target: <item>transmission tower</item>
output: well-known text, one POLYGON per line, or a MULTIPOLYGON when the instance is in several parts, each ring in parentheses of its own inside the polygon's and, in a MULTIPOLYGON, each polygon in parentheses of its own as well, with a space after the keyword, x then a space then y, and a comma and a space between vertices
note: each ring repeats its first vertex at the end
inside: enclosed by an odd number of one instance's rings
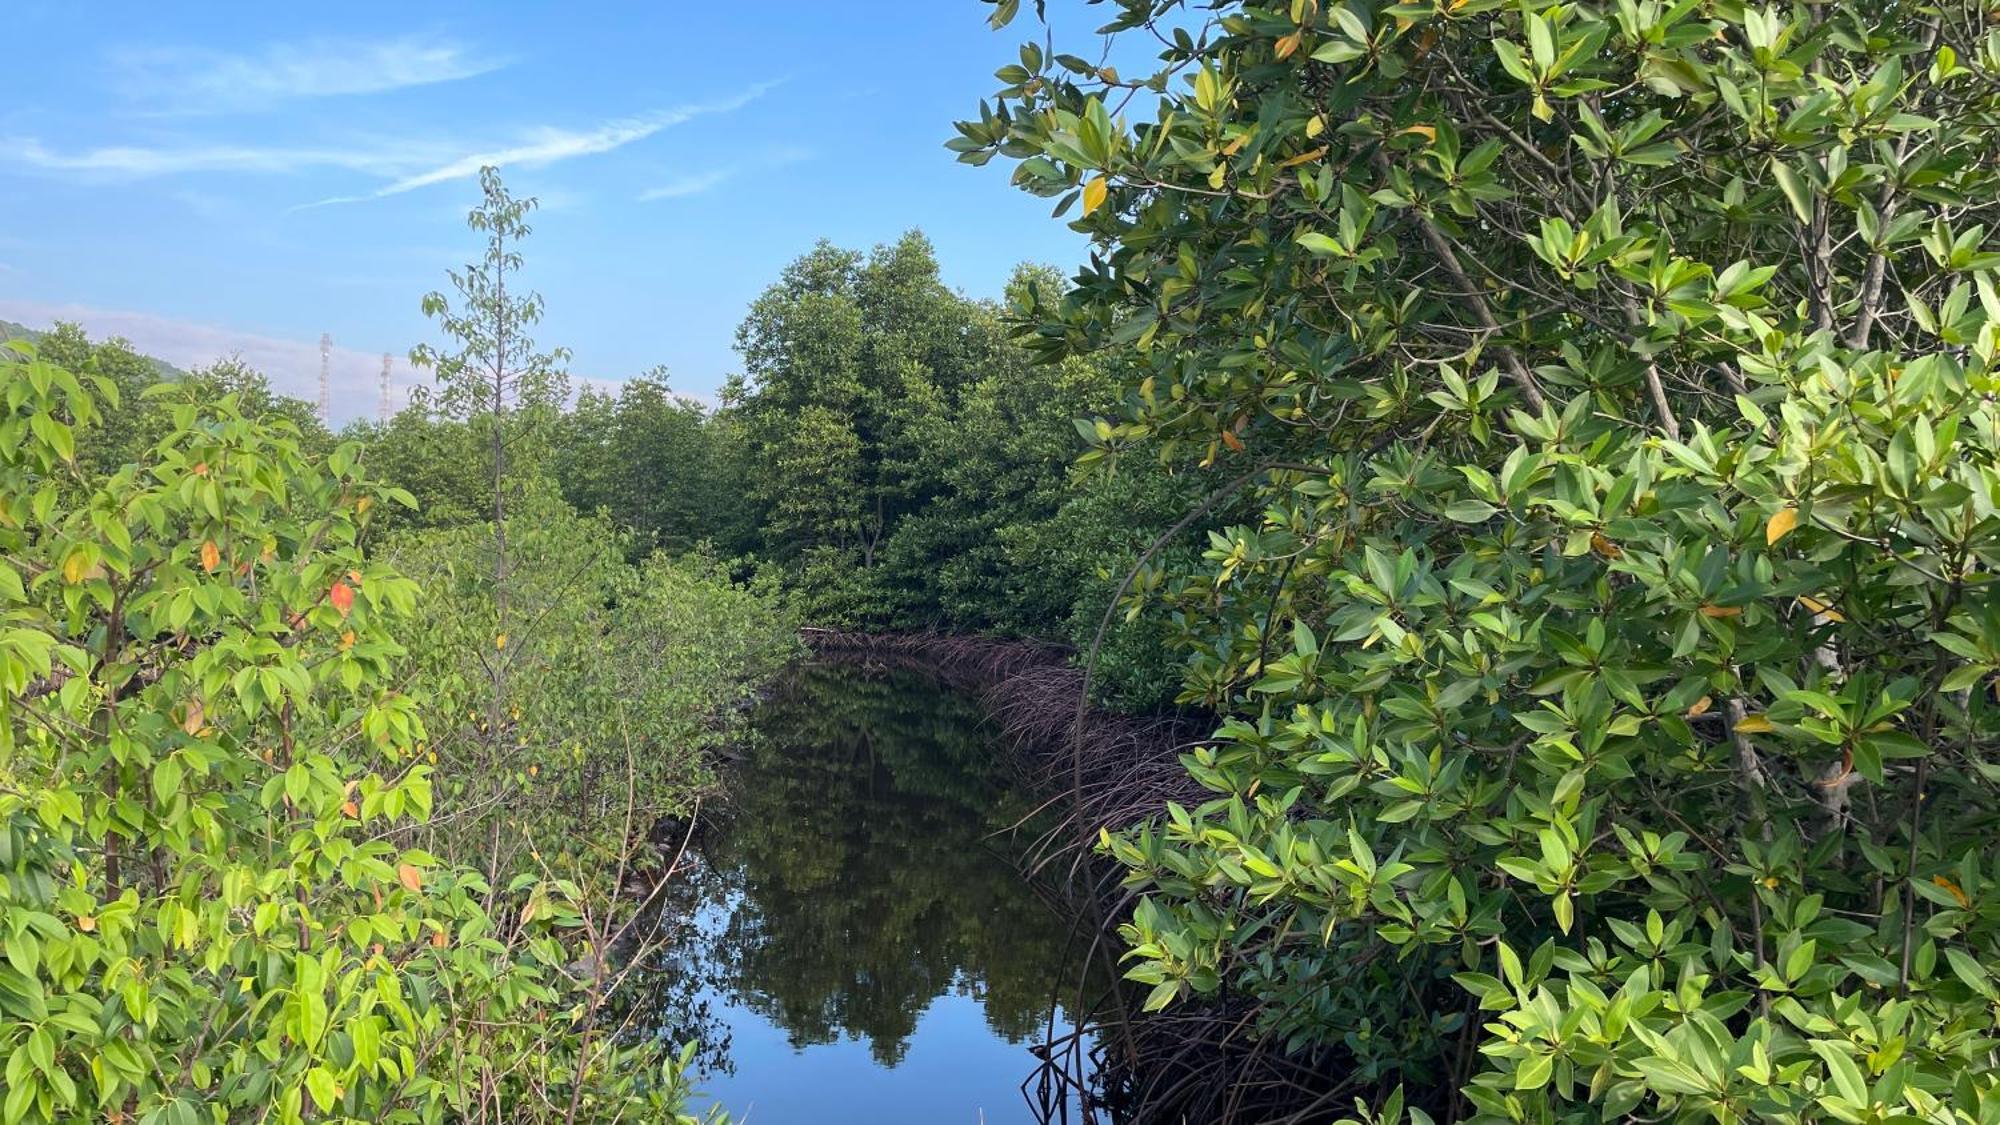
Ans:
POLYGON ((321 425, 330 425, 330 360, 332 345, 330 334, 323 333, 320 343, 320 364, 317 411, 321 425))
POLYGON ((391 400, 391 380, 392 358, 391 353, 383 353, 380 380, 379 422, 385 424, 389 421, 392 413, 391 400))

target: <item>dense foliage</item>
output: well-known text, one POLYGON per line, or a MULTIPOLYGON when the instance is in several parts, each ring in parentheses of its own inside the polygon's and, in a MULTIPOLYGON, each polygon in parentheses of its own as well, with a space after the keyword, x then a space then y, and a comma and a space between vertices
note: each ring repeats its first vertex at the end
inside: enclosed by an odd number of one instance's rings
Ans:
MULTIPOLYGON (((1152 465, 1074 481, 1067 465, 1078 449, 1077 420, 1115 406, 1122 375, 1109 365, 1085 360, 1040 364, 1008 339, 999 306, 957 295, 942 284, 930 244, 915 233, 866 255, 822 244, 794 263, 753 305, 738 334, 745 374, 725 389, 723 418, 741 447, 739 486, 753 503, 754 535, 744 546, 776 565, 817 623, 905 629, 936 628, 1060 639, 1087 645, 1116 582, 1142 547, 1189 502, 1185 488, 1152 465)), ((1157 643, 1162 623, 1152 618, 1118 632, 1110 696, 1133 705, 1151 702, 1179 676, 1172 657, 1157 643)), ((1010 302, 1026 303, 1063 288, 1048 270, 1022 266, 1006 286, 1010 302)))
POLYGON ((0 366, 0 547, 0 1055, 7 1059, 0 1121, 310 1119, 405 1121, 681 1120, 689 1052, 634 1029, 622 990, 652 937, 635 924, 672 870, 648 835, 657 816, 689 811, 712 786, 709 756, 735 730, 754 685, 794 651, 794 627, 769 590, 744 588, 702 555, 646 556, 629 533, 563 502, 544 465, 561 395, 560 360, 527 342, 540 299, 507 292, 528 208, 490 175, 472 225, 488 234, 487 256, 453 278, 461 302, 427 301, 458 346, 424 354, 439 370, 444 420, 409 411, 389 431, 335 444, 302 403, 272 395, 260 375, 231 360, 148 387, 151 366, 118 341, 94 345, 67 327, 41 338, 82 375, 11 344, 0 366), (386 516, 418 502, 372 473, 377 460, 423 484, 438 510, 382 539, 386 516))
MULTIPOLYGON (((915 232, 866 254, 822 243, 791 264, 752 306, 737 335, 745 366, 712 407, 672 391, 664 370, 647 371, 610 394, 587 387, 565 405, 546 392, 502 404, 511 432, 497 447, 574 506, 631 533, 625 548, 636 559, 655 549, 711 552, 741 574, 763 574, 783 588, 804 618, 820 625, 909 630, 940 629, 1043 638, 1088 647, 1117 585, 1133 559, 1196 498, 1184 480, 1143 461, 1078 475, 1078 420, 1115 408, 1124 376, 1113 360, 1041 364, 1010 339, 1000 303, 970 299, 944 286, 930 243, 915 232)), ((384 425, 356 425, 348 435, 367 444, 369 462, 419 499, 416 511, 389 514, 398 528, 452 528, 482 521, 495 504, 491 364, 459 354, 461 378, 485 380, 454 409, 428 392, 384 425)), ((1163 641, 1173 627, 1164 614, 1147 613, 1109 633, 1099 682, 1102 697, 1133 708, 1161 703, 1180 677, 1179 658, 1163 641)), ((1050 270, 1021 266, 1005 288, 1010 303, 1054 300, 1064 286, 1050 270)), ((540 307, 532 302, 511 313, 510 328, 480 332, 481 347, 504 338, 520 349, 540 307)), ((478 269, 516 269, 518 260, 501 249, 478 269)), ((1199 556, 1184 544, 1171 557, 1192 566, 1199 556)))
POLYGON ((1107 32, 1157 51, 1158 69, 1130 74, 1030 42, 954 145, 972 162, 1008 156, 1020 186, 1078 210, 1100 253, 1025 337, 1045 358, 1137 350, 1126 406, 1099 429, 1101 457, 1159 457, 1253 496, 1259 515, 1213 532, 1204 566, 1158 576, 1197 660, 1188 693, 1230 713, 1214 741, 1186 759, 1216 799, 1108 843, 1146 895, 1125 933, 1155 1005, 1223 990, 1258 1001, 1266 1035, 1324 1059, 1330 1088, 1462 1120, 1974 1121, 2000 1118, 1992 1051, 2000 994, 1995 767, 2000 628, 1990 589, 2000 538, 2000 413, 1996 409, 2000 37, 1980 3, 1610 3, 1115 0, 1107 32))
POLYGON ((99 1119, 173 1123, 257 1116, 395 1121, 591 1119, 671 1114, 681 1098, 678 1062, 655 1045, 595 1041, 570 1029, 588 1011, 572 975, 575 897, 536 876, 511 889, 552 903, 543 916, 500 920, 489 880, 409 845, 436 800, 421 686, 406 682, 402 643, 420 593, 414 583, 362 550, 370 512, 408 497, 363 475, 353 445, 314 458, 288 422, 246 419, 234 396, 172 408, 172 426, 149 452, 106 476, 90 472, 84 450, 118 388, 108 377, 86 380, 19 350, 0 363, 7 408, 0 429, 0 869, 0 1052, 6 1055, 5 1122, 99 1119))

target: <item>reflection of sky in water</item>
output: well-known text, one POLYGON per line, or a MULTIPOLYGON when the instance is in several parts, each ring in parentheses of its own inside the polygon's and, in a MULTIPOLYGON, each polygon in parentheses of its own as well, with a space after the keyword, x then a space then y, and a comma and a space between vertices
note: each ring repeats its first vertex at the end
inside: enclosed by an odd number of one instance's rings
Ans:
MULTIPOLYGON (((667 1021, 705 1040, 699 1085, 740 1124, 763 1125, 864 1121, 871 1125, 1032 1122, 1036 1119, 1020 1087, 1037 1066, 1028 1046, 1043 1035, 1066 957, 1067 925, 1024 881, 992 833, 1020 817, 1027 794, 1009 793, 996 772, 1001 751, 971 703, 918 677, 810 664, 788 677, 757 714, 760 737, 728 780, 732 808, 708 822, 675 912, 683 919, 653 995, 667 1021)), ((1063 997, 1075 996, 1076 981, 1060 984, 1063 997)))
POLYGON ((918 1020, 905 1055, 892 1069, 877 1064, 868 1043, 856 1038, 794 1050, 784 1030, 741 1007, 718 1008, 717 1015, 731 1028, 734 1074, 712 1076, 702 1082, 707 1099, 724 1107, 739 1125, 787 1125, 810 1122, 922 1123, 1007 1125, 1035 1120, 1019 1087, 1034 1062, 1023 1045, 1008 1043, 989 1028, 981 1001, 965 994, 951 994, 934 999, 918 1020))

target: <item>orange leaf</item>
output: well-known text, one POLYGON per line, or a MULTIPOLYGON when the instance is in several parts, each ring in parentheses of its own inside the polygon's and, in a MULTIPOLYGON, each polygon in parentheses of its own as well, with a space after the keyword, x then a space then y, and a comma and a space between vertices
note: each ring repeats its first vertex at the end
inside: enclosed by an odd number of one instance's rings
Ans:
POLYGON ((348 817, 358 819, 359 812, 357 804, 353 800, 348 800, 342 804, 341 811, 348 817))
POLYGON ((200 558, 205 571, 212 572, 217 569, 221 561, 219 550, 213 540, 206 540, 200 548, 200 558))
POLYGON ((79 930, 85 932, 94 932, 97 928, 97 921, 93 915, 79 915, 76 921, 76 925, 79 930))
POLYGON ((1244 443, 1232 431, 1224 430, 1221 435, 1222 441, 1232 450, 1240 452, 1245 449, 1244 443))
POLYGON ((1710 696, 1704 695, 1699 699, 1684 712, 1684 717, 1690 718, 1697 717, 1707 712, 1713 703, 1710 696))
POLYGON ((340 613, 345 618, 351 610, 354 598, 353 589, 344 580, 336 582, 330 593, 329 599, 331 603, 340 613))
POLYGON ((192 471, 197 477, 207 477, 209 470, 206 462, 197 462, 193 467, 192 471))
POLYGON ((196 735, 203 725, 205 716, 204 706, 199 699, 193 699, 187 705, 181 726, 184 732, 189 735, 196 735))
POLYGON ((1712 618, 1728 618, 1740 616, 1742 612, 1741 607, 1728 607, 1711 604, 1703 604, 1698 611, 1704 616, 1712 618))
POLYGON ((1302 36, 1302 31, 1296 31, 1277 40, 1275 46, 1276 57, 1281 60, 1285 59, 1295 52, 1299 46, 1302 36))
POLYGON ((422 873, 416 866, 407 863, 397 866, 397 877, 402 886, 408 890, 414 892, 420 891, 422 886, 422 873))
POLYGON ((1617 559, 1622 557, 1623 553, 1622 548, 1599 532, 1593 532, 1590 539, 1591 549, 1606 559, 1617 559))
POLYGON ((1969 908, 1971 904, 1970 898, 1960 887, 1944 875, 1933 875, 1932 880, 1933 884, 1947 890, 1959 903, 1963 907, 1969 908))
POLYGON ((1797 527, 1799 520, 1799 514, 1797 508, 1788 506, 1769 517, 1765 530, 1767 545, 1774 545, 1797 527))
POLYGON ((449 943, 449 937, 441 930, 433 931, 429 939, 431 945, 435 948, 445 948, 449 943))
POLYGON ((355 642, 356 636, 353 630, 346 630, 340 635, 339 647, 343 652, 351 648, 355 642))

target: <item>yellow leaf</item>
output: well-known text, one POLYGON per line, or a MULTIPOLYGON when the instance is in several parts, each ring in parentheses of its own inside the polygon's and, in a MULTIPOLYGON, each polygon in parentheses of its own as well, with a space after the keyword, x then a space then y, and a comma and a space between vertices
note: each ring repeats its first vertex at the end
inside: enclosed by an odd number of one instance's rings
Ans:
POLYGON ((1837 622, 1845 622, 1846 618, 1838 610, 1833 608, 1831 604, 1810 596, 1800 595, 1796 601, 1809 612, 1830 621, 1837 622))
POLYGON ((1275 46, 1276 57, 1280 60, 1286 59, 1296 51, 1300 44, 1302 36, 1302 31, 1296 31, 1277 40, 1275 46))
POLYGON ((199 699, 194 699, 189 702, 181 725, 184 732, 189 735, 196 735, 201 729, 204 722, 205 714, 203 705, 199 699))
POLYGON ((1743 720, 1735 724, 1734 729, 1735 733, 1745 734, 1758 733, 1770 733, 1776 729, 1770 720, 1763 714, 1747 715, 1743 720))
POLYGON ((1622 548, 1599 532, 1593 532, 1590 538, 1591 549, 1606 559, 1617 559, 1622 557, 1623 553, 1622 548))
POLYGON ((1767 545, 1774 545, 1798 526, 1799 514, 1797 508, 1788 506, 1773 514, 1767 522, 1765 530, 1767 545))
POLYGON ((1325 155, 1327 151, 1325 145, 1282 161, 1279 167, 1288 169, 1299 165, 1317 160, 1325 155))
POLYGON ((1712 704, 1712 697, 1704 695, 1684 712, 1684 717, 1690 718, 1697 717, 1707 712, 1712 704))
POLYGON ((79 915, 76 921, 77 928, 81 931, 86 932, 94 932, 97 927, 97 921, 93 915, 79 915))
POLYGON ((62 573, 67 583, 76 584, 85 580, 92 568, 86 551, 78 550, 72 552, 65 560, 62 573))
POLYGON ((1105 203, 1108 193, 1108 179, 1101 175, 1092 179, 1084 186, 1083 193, 1084 215, 1089 215, 1105 203))
POLYGON ((1698 611, 1704 616, 1712 618, 1729 618, 1741 615, 1742 611, 1741 607, 1728 607, 1711 604, 1703 604, 1698 611))
POLYGON ((1240 134, 1223 146, 1222 154, 1226 156, 1234 156, 1246 144, 1250 134, 1248 132, 1240 134))
POLYGON ((496 636, 496 649, 504 650, 507 644, 508 634, 503 632, 496 636))
POLYGON ((1326 123, 1324 115, 1316 115, 1308 120, 1304 131, 1308 139, 1316 138, 1324 132, 1326 123))
POLYGON ((356 510, 357 514, 364 514, 372 508, 374 501, 373 496, 363 496, 356 502, 356 510))
POLYGON ((1435 143, 1436 137, 1436 127, 1431 125, 1419 124, 1404 128, 1401 132, 1405 134, 1415 134, 1423 136, 1427 141, 1435 143))
POLYGON ((413 865, 405 863, 398 866, 397 871, 397 877, 402 886, 413 893, 422 889, 422 872, 413 865))

